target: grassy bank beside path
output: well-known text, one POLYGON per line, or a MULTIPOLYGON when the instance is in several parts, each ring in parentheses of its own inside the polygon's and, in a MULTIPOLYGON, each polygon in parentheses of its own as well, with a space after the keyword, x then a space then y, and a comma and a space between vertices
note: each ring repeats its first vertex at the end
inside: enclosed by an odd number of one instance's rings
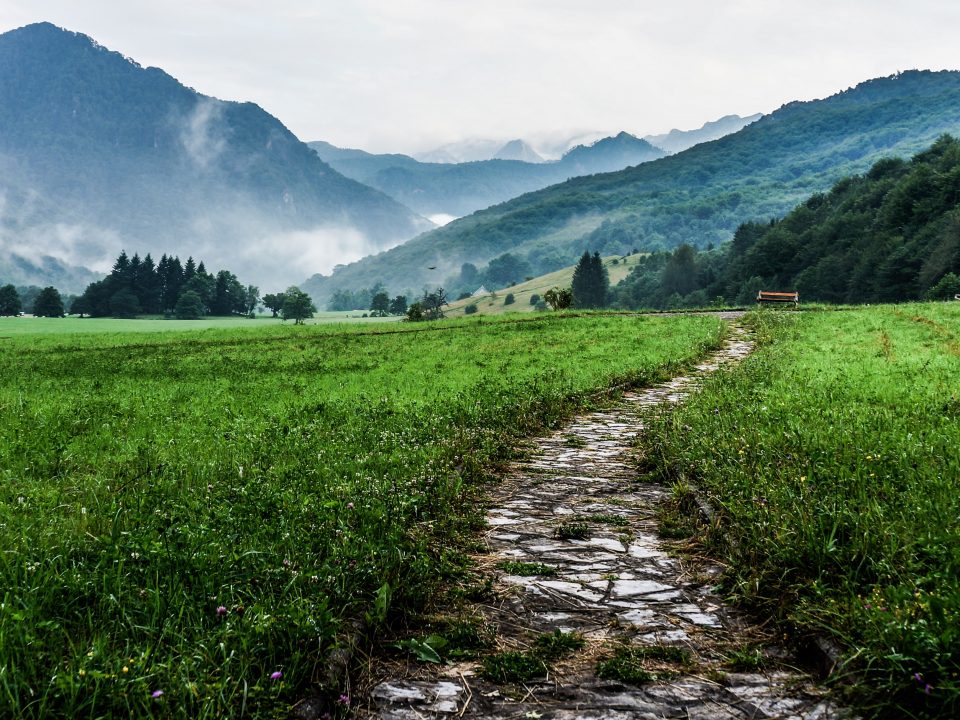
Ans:
POLYGON ((838 672, 850 675, 855 703, 868 715, 891 717, 960 717, 960 329, 960 303, 866 307, 835 312, 792 313, 762 312, 751 316, 765 345, 733 373, 722 373, 708 381, 706 388, 652 431, 664 436, 655 458, 662 472, 681 483, 694 480, 720 512, 710 540, 730 565, 726 583, 735 596, 804 636, 824 634, 844 649, 845 663, 838 672))
POLYGON ((547 316, 515 321, 471 320, 412 325, 292 326, 211 329, 202 332, 45 334, 7 337, 0 345, 0 717, 35 717, 284 718, 291 702, 314 690, 326 652, 341 638, 346 620, 368 617, 375 624, 390 614, 420 607, 444 578, 460 571, 458 541, 478 515, 474 496, 490 465, 508 456, 517 440, 573 412, 599 389, 626 382, 646 384, 673 372, 718 342, 722 323, 709 317, 547 316))

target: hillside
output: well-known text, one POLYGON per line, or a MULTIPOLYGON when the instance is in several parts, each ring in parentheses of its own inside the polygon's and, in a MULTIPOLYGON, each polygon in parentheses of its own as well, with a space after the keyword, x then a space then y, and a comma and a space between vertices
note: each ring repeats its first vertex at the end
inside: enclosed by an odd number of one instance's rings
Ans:
POLYGON ((0 195, 6 199, 0 226, 0 261, 36 263, 46 254, 68 264, 100 267, 124 247, 136 246, 153 252, 201 255, 214 265, 228 264, 257 283, 288 282, 315 268, 331 267, 335 257, 358 256, 394 245, 431 226, 426 221, 379 192, 340 175, 324 163, 276 119, 252 103, 225 102, 199 94, 157 68, 145 68, 83 36, 43 22, 0 35, 0 195))
POLYGON ((633 248, 645 250, 669 249, 686 242, 701 247, 728 241, 743 221, 781 216, 810 194, 824 191, 843 176, 864 171, 881 156, 907 156, 930 145, 943 132, 960 132, 960 72, 913 71, 870 81, 825 99, 791 103, 736 133, 665 158, 613 173, 579 178, 526 195, 459 220, 394 249, 339 269, 330 277, 312 277, 303 287, 321 300, 337 288, 359 287, 379 280, 389 287, 418 287, 432 279, 426 268, 436 265, 450 275, 465 261, 480 265, 505 252, 522 255, 538 274, 567 265, 586 249, 606 255, 625 252, 633 248))
MULTIPOLYGON (((517 284, 513 286, 478 296, 450 302, 449 307, 444 314, 449 317, 458 317, 465 315, 464 308, 472 303, 477 305, 476 315, 498 315, 510 312, 531 312, 536 309, 530 302, 531 296, 536 295, 542 299, 545 292, 552 288, 567 288, 571 287, 575 264, 517 284), (508 293, 514 295, 514 303, 507 305, 503 304, 508 293)), ((638 254, 627 256, 609 256, 603 258, 603 265, 607 270, 611 289, 627 277, 633 268, 637 267, 643 256, 638 254)))
MULTIPOLYGON (((582 175, 618 170, 665 156, 663 151, 627 133, 621 133, 615 137, 604 138, 591 145, 574 147, 558 161, 551 162, 499 159, 462 163, 425 163, 408 156, 392 154, 376 155, 359 150, 341 149, 324 142, 308 143, 322 159, 344 175, 375 188, 425 216, 443 215, 462 216, 532 191, 582 175)), ((530 158, 534 151, 520 141, 513 141, 500 150, 506 154, 530 158)))
POLYGON ((825 194, 816 194, 778 221, 742 225, 731 243, 711 253, 699 254, 685 246, 670 254, 664 253, 644 258, 615 294, 622 307, 654 307, 703 304, 719 296, 730 302, 751 302, 759 289, 798 291, 803 302, 862 303, 899 302, 927 298, 946 299, 960 292, 960 163, 960 141, 946 135, 908 161, 892 158, 880 160, 866 174, 842 179, 825 194))

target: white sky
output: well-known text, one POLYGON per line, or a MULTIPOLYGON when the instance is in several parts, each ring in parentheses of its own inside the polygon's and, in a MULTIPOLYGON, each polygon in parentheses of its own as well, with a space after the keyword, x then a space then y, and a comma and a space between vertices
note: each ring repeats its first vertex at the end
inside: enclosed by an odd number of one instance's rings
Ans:
POLYGON ((691 128, 723 115, 768 112, 791 100, 821 98, 867 79, 913 68, 960 69, 960 3, 953 0, 725 0, 318 0, 3 0, 0 4, 0 33, 42 19, 86 34, 143 64, 159 66, 188 86, 223 99, 255 101, 282 121, 301 138, 378 151, 413 152, 468 137, 542 138, 589 130, 626 130, 639 135, 691 128))

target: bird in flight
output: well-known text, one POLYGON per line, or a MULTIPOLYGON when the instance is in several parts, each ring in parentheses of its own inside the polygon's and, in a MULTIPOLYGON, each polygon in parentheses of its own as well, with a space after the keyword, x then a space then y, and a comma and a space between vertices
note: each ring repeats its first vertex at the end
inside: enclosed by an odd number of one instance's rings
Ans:
POLYGON ((435 270, 437 266, 428 266, 427 269, 430 270, 435 270))

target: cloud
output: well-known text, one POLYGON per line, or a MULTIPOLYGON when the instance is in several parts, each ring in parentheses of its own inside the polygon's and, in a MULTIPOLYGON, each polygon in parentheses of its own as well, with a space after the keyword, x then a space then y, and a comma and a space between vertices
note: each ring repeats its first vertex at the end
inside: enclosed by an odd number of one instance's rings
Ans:
POLYGON ((221 156, 227 144, 225 136, 225 124, 221 122, 224 110, 224 104, 216 100, 202 97, 196 104, 192 113, 181 123, 179 139, 184 150, 198 168, 208 170, 221 156))

